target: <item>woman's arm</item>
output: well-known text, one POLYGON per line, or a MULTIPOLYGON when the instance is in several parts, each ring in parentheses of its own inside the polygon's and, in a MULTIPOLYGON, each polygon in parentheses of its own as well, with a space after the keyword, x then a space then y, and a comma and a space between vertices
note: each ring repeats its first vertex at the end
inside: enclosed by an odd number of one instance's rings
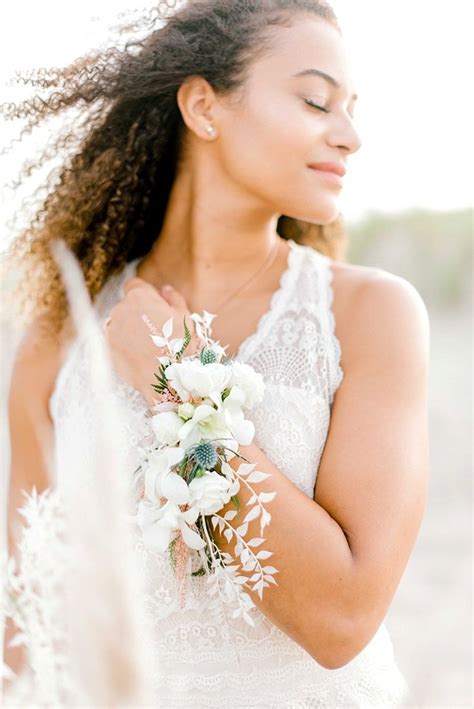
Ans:
MULTIPOLYGON (((10 443, 10 474, 7 505, 7 533, 8 553, 19 564, 18 547, 24 520, 17 510, 26 502, 21 490, 30 492, 34 485, 39 494, 50 485, 51 458, 54 444, 53 426, 48 409, 48 403, 59 365, 59 352, 57 346, 45 341, 42 332, 42 320, 38 319, 29 329, 18 346, 10 380, 8 400, 8 416, 10 443)), ((24 647, 8 647, 9 642, 18 631, 11 618, 7 618, 5 625, 3 656, 4 661, 16 674, 22 669, 25 661, 24 647)))
MULTIPOLYGON (((278 586, 265 587, 261 601, 256 592, 250 592, 253 601, 280 628, 308 651, 323 666, 334 669, 345 665, 365 647, 383 620, 399 583, 417 536, 425 508, 429 467, 427 413, 427 387, 429 359, 429 321, 424 303, 415 288, 404 279, 388 274, 366 280, 351 303, 351 343, 342 344, 343 354, 349 365, 334 400, 329 432, 318 471, 314 500, 309 498, 277 468, 256 445, 242 448, 242 454, 257 465, 255 469, 271 473, 271 477, 253 485, 256 491, 277 491, 275 499, 266 505, 273 518, 264 531, 264 548, 275 552, 266 563, 280 570, 275 576, 278 586)), ((242 508, 231 524, 236 529, 250 509, 245 505, 251 495, 243 484, 238 494, 242 508)), ((246 540, 261 536, 258 518, 249 524, 246 540)), ((215 530, 220 549, 233 553, 234 537, 230 543, 215 530)), ((219 514, 235 508, 231 501, 219 514)), ((241 461, 233 458, 230 464, 236 469, 241 461)), ((250 576, 253 572, 238 572, 250 576)))

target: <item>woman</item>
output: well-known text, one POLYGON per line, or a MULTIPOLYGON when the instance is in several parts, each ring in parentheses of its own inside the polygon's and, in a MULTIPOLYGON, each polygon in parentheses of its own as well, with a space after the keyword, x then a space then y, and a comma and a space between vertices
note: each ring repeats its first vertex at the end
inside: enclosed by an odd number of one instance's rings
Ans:
MULTIPOLYGON (((36 433, 41 425, 55 441, 57 461, 68 463, 67 432, 83 427, 93 412, 69 397, 81 390, 80 350, 68 350, 68 316, 57 270, 47 247, 60 234, 75 252, 105 329, 110 354, 131 410, 152 406, 156 348, 139 314, 145 312, 159 328, 170 317, 208 310, 217 315, 211 332, 232 356, 247 362, 264 376, 268 391, 263 402, 252 411, 257 437, 242 453, 272 475, 267 489, 278 491, 265 543, 279 572, 277 585, 252 596, 254 626, 224 616, 219 623, 204 610, 202 578, 194 578, 189 606, 180 609, 162 558, 147 553, 145 564, 150 583, 146 604, 155 637, 150 652, 156 706, 309 707, 415 705, 396 663, 384 620, 416 540, 425 506, 428 468, 427 407, 428 318, 424 303, 411 283, 386 271, 345 264, 337 204, 349 158, 361 145, 352 120, 356 98, 337 20, 328 4, 306 0, 263 1, 207 0, 187 3, 139 43, 139 52, 111 50, 95 61, 82 59, 53 79, 66 106, 84 100, 93 107, 80 148, 43 208, 44 223, 35 224, 12 245, 11 258, 35 277, 18 285, 18 296, 36 303, 37 317, 20 346, 10 389, 12 460, 10 504, 11 530, 22 488, 47 488, 48 474, 38 470, 37 459, 45 458, 36 433), (35 468, 35 481, 24 472, 35 468)), ((62 104, 52 98, 38 110, 33 123, 62 104)), ((5 660, 14 667, 16 650, 6 649, 5 660)))

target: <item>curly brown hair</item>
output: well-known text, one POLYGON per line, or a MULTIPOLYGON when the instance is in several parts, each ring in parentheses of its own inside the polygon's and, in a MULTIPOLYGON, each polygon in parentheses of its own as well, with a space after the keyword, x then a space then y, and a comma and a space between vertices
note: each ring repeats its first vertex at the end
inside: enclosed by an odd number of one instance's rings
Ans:
MULTIPOLYGON (((84 115, 54 134, 52 144, 45 146, 36 161, 24 163, 13 189, 47 160, 70 147, 70 153, 33 194, 45 194, 28 225, 9 244, 2 263, 8 273, 21 273, 10 293, 12 307, 27 326, 37 316, 46 315, 52 332, 58 334, 70 309, 58 266, 49 248, 53 240, 61 237, 79 261, 92 302, 111 274, 121 270, 126 263, 147 253, 159 234, 180 155, 184 124, 176 99, 178 89, 188 75, 202 75, 217 92, 230 92, 242 85, 251 62, 271 47, 268 28, 275 25, 286 26, 294 20, 294 12, 315 14, 339 28, 332 8, 321 0, 191 0, 182 6, 179 0, 167 0, 143 12, 139 19, 116 27, 120 35, 146 29, 145 38, 130 37, 122 50, 118 45, 88 53, 65 67, 16 72, 16 82, 29 83, 40 91, 20 103, 3 103, 0 110, 6 119, 28 119, 20 134, 20 140, 43 120, 73 107, 84 107, 84 115)), ((334 259, 345 260, 346 239, 341 217, 326 226, 305 222, 281 215, 276 229, 281 236, 309 245, 334 259)))

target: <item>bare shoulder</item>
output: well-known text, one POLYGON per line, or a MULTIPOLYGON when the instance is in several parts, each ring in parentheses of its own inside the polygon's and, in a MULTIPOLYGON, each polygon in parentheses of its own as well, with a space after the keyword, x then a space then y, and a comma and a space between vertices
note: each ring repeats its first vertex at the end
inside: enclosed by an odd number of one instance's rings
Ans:
POLYGON ((363 356, 365 347, 375 339, 386 338, 390 332, 394 338, 402 336, 410 337, 422 347, 428 345, 430 328, 428 310, 417 288, 409 281, 403 277, 380 268, 365 266, 338 261, 331 261, 333 276, 333 308, 335 319, 336 334, 341 344, 341 366, 345 369, 357 355, 363 356))
POLYGON ((10 405, 14 405, 17 400, 26 401, 47 411, 49 399, 53 390, 57 375, 65 357, 72 334, 67 320, 62 334, 53 337, 48 334, 45 316, 38 316, 24 332, 18 345, 15 354, 10 382, 9 393, 10 405))
POLYGON ((54 336, 50 334, 45 315, 34 319, 23 333, 14 353, 13 364, 8 384, 8 425, 10 449, 8 496, 8 543, 10 551, 14 549, 23 523, 18 521, 18 509, 24 502, 22 491, 30 492, 34 486, 39 494, 51 485, 54 474, 54 423, 49 410, 49 400, 65 353, 68 340, 65 328, 61 334, 54 336))

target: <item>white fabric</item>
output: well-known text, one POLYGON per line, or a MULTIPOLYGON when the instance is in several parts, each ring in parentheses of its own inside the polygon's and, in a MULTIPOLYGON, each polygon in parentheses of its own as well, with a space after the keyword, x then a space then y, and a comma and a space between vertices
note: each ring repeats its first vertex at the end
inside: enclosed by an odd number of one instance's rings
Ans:
MULTIPOLYGON (((384 622, 364 650, 350 663, 336 671, 323 668, 307 652, 271 622, 257 607, 250 610, 254 628, 241 619, 232 619, 228 608, 220 607, 217 616, 209 611, 206 576, 195 576, 189 581, 186 608, 179 608, 176 586, 166 556, 144 549, 137 532, 136 549, 146 576, 146 591, 143 600, 153 639, 148 645, 156 707, 275 707, 375 707, 416 706, 394 657, 390 636, 384 622)), ((255 442, 283 473, 308 496, 313 497, 317 472, 328 431, 332 401, 344 375, 340 365, 341 348, 334 329, 331 259, 313 249, 290 240, 289 263, 268 310, 259 321, 257 331, 243 342, 236 356, 261 372, 267 385, 264 400, 247 414, 256 426, 255 442)), ((49 407, 56 430, 56 463, 59 476, 79 438, 86 444, 96 425, 87 394, 87 365, 78 342, 74 343, 58 376, 49 407)), ((137 448, 147 405, 142 395, 115 376, 118 397, 127 405, 129 427, 124 448, 132 472, 141 461, 137 448)), ((114 304, 121 298, 123 281, 135 273, 137 258, 119 274, 110 278, 94 305, 103 322, 114 304)), ((192 555, 193 571, 200 568, 199 557, 192 555)), ((43 637, 43 647, 48 647, 48 640, 43 637)))

